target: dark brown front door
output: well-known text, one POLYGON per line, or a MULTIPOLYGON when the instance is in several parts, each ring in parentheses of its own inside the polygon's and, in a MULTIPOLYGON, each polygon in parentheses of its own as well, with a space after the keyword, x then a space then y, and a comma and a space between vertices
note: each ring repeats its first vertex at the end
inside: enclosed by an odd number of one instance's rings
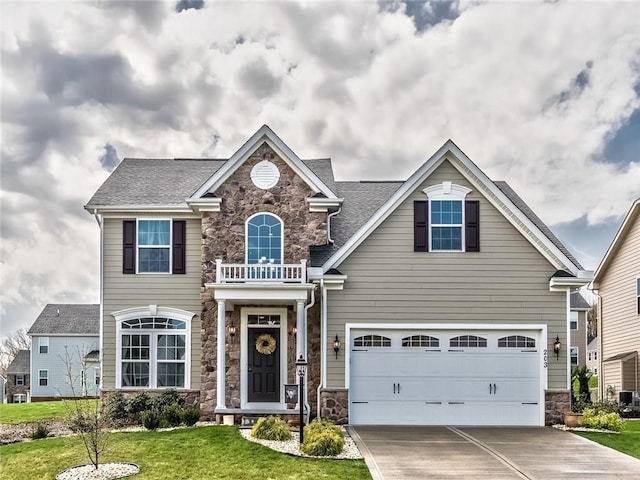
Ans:
POLYGON ((280 353, 280 328, 263 329, 250 328, 248 338, 248 350, 249 354, 248 371, 248 402, 280 402, 280 364, 279 359, 280 353))

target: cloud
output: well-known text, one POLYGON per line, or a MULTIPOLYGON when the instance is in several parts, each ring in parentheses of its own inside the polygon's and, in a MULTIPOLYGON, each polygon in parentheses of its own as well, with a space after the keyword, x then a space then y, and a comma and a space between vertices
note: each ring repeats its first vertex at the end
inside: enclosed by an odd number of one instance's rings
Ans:
POLYGON ((110 144, 105 144, 103 148, 104 152, 99 158, 100 163, 103 169, 109 172, 113 171, 120 161, 120 159, 118 158, 116 149, 110 144))
POLYGON ((176 3, 175 10, 178 13, 184 10, 194 9, 197 10, 204 8, 204 0, 180 0, 176 3))

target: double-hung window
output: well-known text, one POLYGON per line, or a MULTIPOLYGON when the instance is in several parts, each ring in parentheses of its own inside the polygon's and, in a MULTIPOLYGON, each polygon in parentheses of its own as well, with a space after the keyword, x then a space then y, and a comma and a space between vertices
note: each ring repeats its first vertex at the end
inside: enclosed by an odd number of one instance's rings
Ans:
POLYGON ((18 386, 23 386, 25 383, 25 376, 20 374, 15 376, 15 385, 18 386))
POLYGON ((134 274, 138 273, 145 274, 186 274, 186 220, 158 219, 123 220, 123 274, 134 274))
POLYGON ((573 331, 578 329, 578 312, 576 311, 571 311, 570 314, 570 327, 573 331))
POLYGON ((39 353, 42 354, 47 354, 49 350, 49 337, 39 337, 38 343, 39 347, 39 353))
POLYGON ((431 234, 431 251, 444 250, 450 250, 461 251, 463 243, 462 238, 463 223, 462 204, 462 200, 431 200, 431 216, 430 220, 431 234))
POLYGON ((39 386, 48 386, 48 370, 39 370, 38 373, 39 382, 39 386))
POLYGON ((578 364, 578 347, 571 347, 570 350, 570 361, 572 366, 577 366, 578 364))
POLYGON ((640 315, 640 278, 637 278, 636 281, 636 287, 637 305, 637 314, 640 315))

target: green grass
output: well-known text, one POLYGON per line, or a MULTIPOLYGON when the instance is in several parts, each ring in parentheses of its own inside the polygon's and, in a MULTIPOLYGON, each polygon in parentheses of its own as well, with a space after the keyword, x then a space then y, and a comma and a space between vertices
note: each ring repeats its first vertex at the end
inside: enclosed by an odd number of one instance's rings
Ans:
MULTIPOLYGON (((74 408, 69 403, 70 401, 51 401, 49 402, 39 402, 15 404, 0 404, 0 424, 14 424, 39 421, 57 418, 65 418, 68 412, 74 408)), ((82 403, 94 402, 97 400, 77 400, 82 403)))
MULTIPOLYGON (((213 426, 157 432, 116 433, 108 434, 109 445, 102 462, 130 462, 139 464, 141 472, 133 478, 137 480, 150 479, 158 480, 191 479, 218 479, 277 480, 367 479, 371 478, 363 460, 308 459, 282 454, 242 438, 236 427, 213 426)), ((50 479, 67 467, 89 463, 79 437, 65 437, 17 443, 0 447, 0 457, 2 461, 2 479, 7 480, 30 479, 50 479)))
POLYGON ((636 419, 631 419, 626 422, 625 428, 621 434, 613 434, 589 432, 579 432, 575 431, 574 433, 593 441, 640 459, 640 420, 636 419))
MULTIPOLYGON (((589 385, 590 389, 594 389, 598 387, 598 377, 596 376, 592 376, 589 381, 589 385)), ((577 397, 579 390, 579 384, 577 380, 572 383, 574 393, 577 397)))

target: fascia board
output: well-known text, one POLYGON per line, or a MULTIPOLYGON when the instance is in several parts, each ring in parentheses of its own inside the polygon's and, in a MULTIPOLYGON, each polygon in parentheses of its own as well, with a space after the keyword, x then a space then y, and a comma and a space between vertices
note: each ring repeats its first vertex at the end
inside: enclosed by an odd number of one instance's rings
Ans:
POLYGON ((300 176, 311 186, 314 191, 321 192, 328 197, 335 198, 338 196, 328 188, 274 132, 268 126, 264 125, 231 156, 229 160, 202 185, 192 196, 195 197, 201 197, 212 189, 214 190, 220 186, 247 158, 257 150, 263 141, 266 141, 271 148, 300 176))
POLYGON ((640 216, 640 212, 636 212, 636 208, 640 210, 640 199, 637 199, 632 205, 616 234, 613 240, 596 270, 589 288, 593 290, 599 288, 599 282, 607 269, 612 259, 619 247, 619 243, 626 234, 631 225, 631 219, 636 216, 640 216))
POLYGON ((569 269, 575 276, 582 272, 538 229, 513 203, 452 141, 448 140, 428 161, 423 164, 369 221, 340 249, 322 266, 324 271, 338 267, 343 260, 384 220, 444 161, 447 152, 451 152, 453 156, 464 168, 458 169, 461 174, 483 193, 484 197, 497 209, 501 212, 506 219, 553 265, 559 269, 569 269))
POLYGON ((87 205, 83 208, 91 214, 103 214, 123 212, 157 213, 193 213, 192 209, 187 204, 175 204, 171 205, 117 205, 101 206, 87 205))
POLYGON ((549 281, 549 289, 558 288, 566 289, 566 287, 573 288, 581 287, 588 284, 592 280, 588 278, 566 277, 552 277, 549 281))

